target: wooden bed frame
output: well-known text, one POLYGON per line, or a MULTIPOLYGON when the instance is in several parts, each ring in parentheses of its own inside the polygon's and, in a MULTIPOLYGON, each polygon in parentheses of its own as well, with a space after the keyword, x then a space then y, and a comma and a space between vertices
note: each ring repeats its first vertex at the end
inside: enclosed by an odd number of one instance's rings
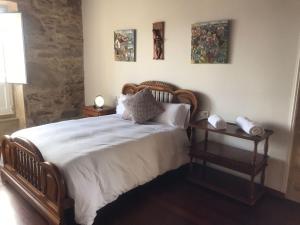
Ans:
MULTIPOLYGON (((0 169, 2 181, 9 183, 39 211, 41 215, 43 215, 51 225, 60 225, 64 224, 64 213, 65 209, 74 207, 74 201, 68 197, 66 184, 62 175, 58 168, 50 162, 46 162, 38 148, 28 140, 20 138, 13 138, 9 136, 4 136, 1 146, 1 152, 3 157, 4 167, 0 169)), ((187 103, 191 105, 191 119, 195 116, 198 106, 198 101, 196 95, 192 92, 188 90, 179 89, 175 86, 167 83, 156 81, 146 81, 139 85, 131 84, 124 84, 122 91, 123 94, 133 94, 145 88, 151 89, 153 94, 158 101, 163 102, 174 102, 187 103)))

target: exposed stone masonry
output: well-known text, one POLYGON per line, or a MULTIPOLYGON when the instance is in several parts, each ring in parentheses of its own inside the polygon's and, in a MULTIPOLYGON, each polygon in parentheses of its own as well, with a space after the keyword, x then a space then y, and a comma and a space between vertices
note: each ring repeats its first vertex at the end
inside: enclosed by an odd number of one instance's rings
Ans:
POLYGON ((80 115, 80 111, 84 103, 83 53, 83 36, 82 25, 81 0, 15 0, 18 4, 19 10, 23 15, 27 70, 28 84, 24 85, 24 95, 27 121, 27 125, 30 126, 48 123, 76 117, 80 115))

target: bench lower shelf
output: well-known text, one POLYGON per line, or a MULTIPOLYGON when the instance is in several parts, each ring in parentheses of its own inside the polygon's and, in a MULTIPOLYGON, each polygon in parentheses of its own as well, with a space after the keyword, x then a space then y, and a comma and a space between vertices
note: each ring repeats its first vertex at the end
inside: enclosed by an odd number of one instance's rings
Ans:
POLYGON ((220 171, 206 166, 204 171, 204 167, 199 164, 193 164, 193 169, 189 173, 187 179, 193 183, 225 195, 248 205, 254 205, 259 198, 261 198, 266 189, 259 184, 255 184, 254 194, 252 198, 250 192, 249 183, 250 181, 230 174, 226 173, 220 171))

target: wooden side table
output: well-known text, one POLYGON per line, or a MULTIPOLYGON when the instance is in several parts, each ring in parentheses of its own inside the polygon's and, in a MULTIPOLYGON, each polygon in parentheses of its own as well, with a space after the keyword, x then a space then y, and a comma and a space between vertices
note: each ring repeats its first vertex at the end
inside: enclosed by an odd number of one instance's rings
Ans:
POLYGON ((191 123, 190 126, 192 129, 192 143, 190 151, 191 165, 191 169, 189 179, 190 180, 212 190, 219 192, 247 204, 252 205, 261 197, 264 192, 265 169, 266 169, 268 157, 268 145, 269 137, 273 134, 273 130, 265 130, 265 134, 261 137, 248 135, 236 125, 232 123, 227 123, 227 129, 221 130, 217 130, 209 124, 207 120, 202 120, 191 123), (254 146, 253 152, 209 140, 208 137, 209 132, 221 134, 253 142, 254 146), (227 181, 221 181, 222 177, 211 176, 204 171, 210 171, 206 164, 208 162, 251 176, 249 181, 238 179, 229 178, 227 181), (203 170, 199 176, 196 175, 198 172, 193 170, 193 159, 199 159, 203 161, 203 170), (205 137, 203 142, 197 142, 195 133, 197 129, 205 131, 205 137), (264 146, 262 154, 258 152, 258 144, 264 141, 264 146), (258 174, 261 174, 260 182, 258 185, 253 181, 258 174), (217 177, 217 180, 213 177, 217 177))
POLYGON ((114 107, 106 106, 105 106, 101 108, 96 108, 93 106, 85 106, 82 111, 84 117, 92 117, 101 116, 105 115, 114 114, 116 111, 114 107))

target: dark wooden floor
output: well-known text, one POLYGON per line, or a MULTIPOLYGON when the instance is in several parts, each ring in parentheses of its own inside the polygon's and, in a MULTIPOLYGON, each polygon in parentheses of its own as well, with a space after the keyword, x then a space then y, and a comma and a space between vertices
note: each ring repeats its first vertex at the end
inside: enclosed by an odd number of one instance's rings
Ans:
MULTIPOLYGON (((165 176, 153 182, 126 194, 122 196, 115 202, 106 207, 98 213, 95 224, 104 225, 300 225, 300 205, 290 201, 284 200, 269 196, 266 196, 257 203, 255 207, 249 207, 227 198, 196 186, 185 181, 181 175, 173 175, 165 176)), ((47 224, 35 211, 32 207, 25 202, 9 185, 3 185, 0 180, 0 225, 42 225, 47 224)), ((68 224, 73 224, 70 213, 69 215, 68 224)))

